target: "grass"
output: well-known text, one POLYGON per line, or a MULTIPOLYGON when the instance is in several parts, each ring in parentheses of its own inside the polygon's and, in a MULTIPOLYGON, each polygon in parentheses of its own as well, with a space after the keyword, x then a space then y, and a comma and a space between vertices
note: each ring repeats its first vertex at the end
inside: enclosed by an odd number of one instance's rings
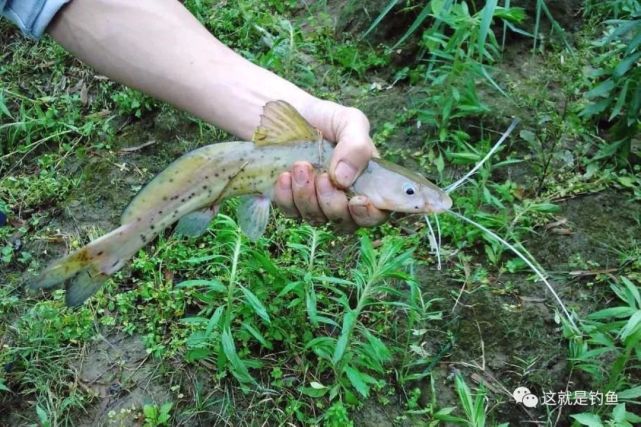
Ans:
MULTIPOLYGON (((365 34, 334 35, 328 8, 279 0, 230 4, 202 0, 185 3, 214 34, 252 60, 279 73, 316 94, 361 106, 373 120, 374 138, 384 156, 431 175, 443 187, 455 182, 484 157, 514 115, 523 120, 518 129, 453 196, 457 212, 528 251, 548 272, 561 299, 577 317, 577 329, 560 318, 525 263, 489 235, 450 214, 439 218, 442 272, 430 247, 427 225, 419 219, 393 217, 387 225, 345 236, 278 217, 270 223, 266 237, 253 244, 241 235, 231 214, 235 202, 228 203, 203 237, 191 241, 164 235, 147 247, 90 302, 76 311, 64 308, 62 291, 47 295, 25 294, 23 284, 52 258, 109 230, 135 190, 183 150, 229 138, 222 132, 135 92, 94 76, 48 39, 36 45, 19 39, 7 23, 0 23, 4 60, 0 68, 0 209, 9 215, 0 232, 0 410, 3 424, 73 425, 96 416, 113 424, 175 425, 192 423, 350 425, 495 425, 535 419, 577 425, 635 425, 640 393, 637 382, 640 354, 639 241, 641 185, 638 166, 622 164, 620 155, 602 155, 619 138, 584 113, 595 80, 580 71, 596 62, 612 72, 627 53, 591 45, 600 37, 589 25, 573 35, 573 55, 567 53, 568 38, 540 45, 543 16, 553 21, 553 4, 537 1, 534 29, 522 27, 524 15, 506 2, 429 2, 427 6, 393 1, 366 19, 365 34), (541 408, 527 412, 508 396, 519 385, 538 392, 587 389, 618 392, 618 405, 541 408), (406 22, 404 36, 385 45, 368 45, 368 38, 396 20, 406 22), (134 364, 118 346, 124 336, 141 347, 134 364), (532 34, 536 49, 522 48, 511 36, 532 34), (112 414, 96 411, 107 398, 116 403, 112 414), (157 143, 127 154, 119 150, 153 140, 157 143), (95 355, 103 346, 112 350, 106 363, 95 355), (86 367, 94 367, 102 376, 88 381, 86 367), (509 29, 501 44, 494 32, 509 29)), ((604 22, 603 10, 595 9, 587 22, 604 22)), ((621 92, 613 91, 608 117, 614 113, 621 92)), ((623 7, 614 10, 624 20, 629 12, 623 7)), ((551 34, 563 34, 555 23, 551 34)))

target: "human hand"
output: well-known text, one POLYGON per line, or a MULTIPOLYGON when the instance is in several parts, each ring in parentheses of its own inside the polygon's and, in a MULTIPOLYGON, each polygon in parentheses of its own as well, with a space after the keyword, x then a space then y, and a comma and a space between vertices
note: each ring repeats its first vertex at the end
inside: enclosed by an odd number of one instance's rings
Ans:
POLYGON ((309 162, 296 162, 291 172, 284 172, 279 176, 275 189, 275 201, 287 216, 301 217, 313 223, 322 223, 328 220, 337 224, 340 229, 352 231, 358 226, 375 226, 385 221, 389 214, 374 207, 366 196, 356 196, 349 200, 343 190, 350 187, 366 166, 371 157, 378 154, 369 136, 369 120, 359 109, 345 107, 332 102, 315 100, 300 112, 311 124, 320 130, 326 139, 337 142, 330 164, 329 173, 316 173, 309 162))

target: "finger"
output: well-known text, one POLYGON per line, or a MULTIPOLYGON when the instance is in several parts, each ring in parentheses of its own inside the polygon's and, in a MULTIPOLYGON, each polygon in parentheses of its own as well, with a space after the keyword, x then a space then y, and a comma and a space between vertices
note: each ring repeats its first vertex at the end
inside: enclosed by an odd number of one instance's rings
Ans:
POLYGON ((349 202, 348 206, 353 219, 356 224, 363 227, 369 227, 378 225, 385 222, 389 214, 386 212, 378 209, 374 207, 367 197, 363 196, 354 196, 349 202))
POLYGON ((292 178, 290 172, 284 172, 279 177, 275 186, 274 193, 274 201, 280 208, 285 216, 290 217, 299 217, 300 215, 295 205, 292 190, 292 178))
POLYGON ((315 186, 315 173, 310 163, 306 162, 295 162, 293 168, 293 173, 292 188, 294 203, 303 218, 313 223, 321 223, 327 221, 318 203, 315 186))
POLYGON ((328 174, 324 173, 316 177, 316 191, 319 205, 327 219, 337 224, 337 228, 347 231, 355 230, 356 225, 352 219, 348 206, 348 200, 345 193, 335 188, 331 182, 328 174))
POLYGON ((369 136, 369 122, 365 115, 359 110, 351 108, 346 108, 344 113, 337 116, 338 123, 337 142, 330 164, 329 172, 332 179, 335 184, 342 188, 346 188, 350 186, 366 166, 371 157, 376 153, 374 146, 369 136))

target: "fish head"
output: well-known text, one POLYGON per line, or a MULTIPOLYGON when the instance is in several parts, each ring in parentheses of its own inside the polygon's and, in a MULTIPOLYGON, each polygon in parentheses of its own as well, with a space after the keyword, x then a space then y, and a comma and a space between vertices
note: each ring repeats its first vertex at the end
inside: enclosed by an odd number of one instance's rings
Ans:
POLYGON ((353 188, 358 193, 367 196, 375 207, 384 210, 406 213, 416 213, 427 214, 444 212, 451 208, 453 202, 447 193, 421 175, 404 167, 379 159, 372 159, 366 172, 358 178, 353 188))

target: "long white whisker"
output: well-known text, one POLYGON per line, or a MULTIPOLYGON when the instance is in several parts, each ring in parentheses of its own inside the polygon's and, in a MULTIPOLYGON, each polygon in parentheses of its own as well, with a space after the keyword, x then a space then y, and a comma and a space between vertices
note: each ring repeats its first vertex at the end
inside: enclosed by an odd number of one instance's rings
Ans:
POLYGON ((433 214, 434 219, 436 224, 438 240, 438 246, 440 249, 441 245, 441 237, 442 237, 439 219, 437 214, 433 214))
POLYGON ((503 133, 501 137, 497 142, 481 161, 476 164, 472 170, 471 170, 461 178, 452 184, 451 184, 445 188, 445 192, 449 193, 455 190, 479 170, 482 165, 493 155, 512 132, 518 124, 519 120, 515 118, 510 125, 507 130, 503 133))
POLYGON ((552 294, 570 323, 578 333, 579 330, 572 317, 562 301, 540 269, 539 269, 527 258, 511 244, 486 227, 452 210, 447 210, 448 213, 470 224, 475 226, 500 242, 508 248, 526 263, 535 274, 541 279, 552 294))
MULTIPOLYGON (((432 226, 427 215, 424 215, 425 222, 428 226, 430 234, 429 235, 430 246, 431 252, 436 253, 437 259, 437 270, 441 270, 440 246, 440 241, 438 243, 432 226)), ((440 233, 439 236, 440 238, 440 233)))

